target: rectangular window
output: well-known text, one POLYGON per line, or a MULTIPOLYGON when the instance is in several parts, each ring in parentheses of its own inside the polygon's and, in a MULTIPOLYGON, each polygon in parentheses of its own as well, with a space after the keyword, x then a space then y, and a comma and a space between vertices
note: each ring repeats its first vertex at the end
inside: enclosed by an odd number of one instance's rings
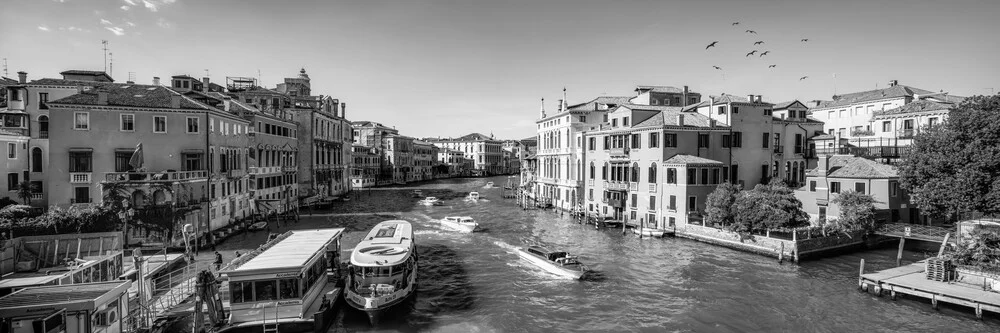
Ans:
POLYGON ((588 139, 588 147, 591 151, 595 150, 596 146, 596 138, 591 137, 591 138, 588 139))
POLYGON ((667 171, 667 183, 670 184, 676 184, 677 182, 677 169, 675 168, 668 168, 667 171))
POLYGON ((718 106, 717 109, 717 113, 720 115, 726 114, 725 107, 726 106, 718 106))
POLYGON ((183 163, 184 171, 196 171, 203 170, 202 165, 201 167, 202 161, 202 154, 186 153, 182 155, 182 159, 183 163))
POLYGON ((840 193, 840 183, 838 182, 831 182, 830 185, 830 192, 833 193, 840 193))
POLYGON ((688 168, 687 171, 687 184, 690 185, 695 185, 697 182, 697 170, 694 168, 688 168))
POLYGON ((676 210, 676 196, 674 195, 670 195, 669 198, 669 204, 668 209, 671 210, 676 210))
POLYGON ((857 106, 855 109, 854 115, 861 115, 863 113, 862 106, 857 106))
POLYGON ((803 119, 807 117, 807 115, 806 111, 802 110, 804 111, 798 111, 799 115, 799 118, 803 118, 803 119))
POLYGON ((802 134, 795 134, 795 140, 794 153, 799 154, 803 152, 803 145, 804 143, 802 134))
POLYGON ((890 132, 892 127, 891 122, 892 121, 883 121, 882 124, 882 132, 890 132))
POLYGON ((16 191, 19 183, 19 174, 15 172, 16 173, 8 173, 8 191, 16 191))
POLYGON ((833 119, 835 116, 835 111, 829 111, 828 114, 828 119, 833 119))
POLYGON ((120 131, 125 131, 130 132, 135 130, 135 114, 120 114, 120 131))
POLYGON ((11 159, 15 159, 17 158, 16 143, 8 143, 7 147, 8 149, 8 158, 11 159))
POLYGON ((90 187, 74 187, 74 197, 72 201, 74 203, 90 203, 90 187))
POLYGON ((739 107, 735 106, 733 106, 732 109, 733 110, 732 113, 735 114, 739 113, 739 107))
POLYGON ((816 187, 817 185, 816 181, 810 181, 809 186, 810 192, 814 192, 816 191, 816 187))
POLYGON ((610 149, 610 136, 604 136, 603 139, 603 149, 606 150, 610 149))
POLYGON ((730 178, 732 183, 735 184, 739 181, 739 166, 734 164, 730 167, 731 174, 730 178))
POLYGON ((730 148, 731 146, 732 139, 731 135, 727 134, 722 135, 721 146, 723 148, 730 148))
POLYGON ((732 147, 736 147, 737 148, 742 147, 742 132, 733 132, 732 134, 732 138, 733 142, 732 143, 732 147))
POLYGON ((689 212, 693 212, 697 211, 697 197, 695 196, 689 196, 688 201, 688 210, 689 212))
POLYGON ((132 153, 126 152, 114 152, 114 158, 115 172, 128 172, 131 168, 129 162, 131 158, 132 153))
POLYGON ((934 127, 933 126, 937 125, 938 121, 938 118, 934 117, 930 117, 932 118, 928 118, 928 126, 934 127))
POLYGON ((613 118, 615 119, 612 119, 612 127, 617 127, 618 125, 617 118, 613 118))
POLYGON ((898 182, 892 181, 894 182, 890 182, 890 196, 892 197, 896 197, 898 194, 899 186, 898 182))
POLYGON ((665 133, 664 136, 664 147, 667 147, 672 148, 677 147, 677 134, 673 133, 665 133))
POLYGON ((762 148, 769 148, 770 142, 770 133, 762 133, 762 148))
POLYGON ((654 210, 656 207, 656 200, 655 196, 651 196, 650 195, 649 200, 648 210, 654 210))
POLYGON ((154 133, 166 133, 167 129, 166 128, 166 117, 164 116, 154 116, 154 133))
POLYGON ((865 183, 860 182, 856 182, 855 187, 855 191, 859 193, 865 193, 865 183))
POLYGON ((192 134, 200 133, 199 132, 199 121, 200 119, 196 117, 188 117, 186 118, 187 128, 187 133, 192 134))
POLYGON ((658 135, 660 133, 649 133, 649 147, 652 148, 657 148, 659 140, 658 135))
POLYGON ((721 173, 723 178, 722 181, 724 182, 728 182, 729 180, 729 167, 724 166, 721 173))
POLYGON ((89 112, 74 112, 74 129, 79 130, 89 130, 89 112))
POLYGON ((698 134, 698 148, 708 148, 709 146, 709 134, 698 134))
POLYGON ((846 116, 846 109, 841 109, 843 110, 839 110, 839 117, 841 118, 845 118, 846 116))
POLYGON ((706 185, 704 184, 709 184, 709 172, 707 168, 703 168, 699 171, 701 171, 701 184, 706 185))
POLYGON ((38 94, 39 98, 38 103, 38 108, 41 109, 48 109, 47 103, 48 101, 48 93, 46 92, 41 92, 39 93, 38 94))
POLYGON ((720 182, 720 170, 717 168, 713 168, 712 171, 712 180, 711 184, 719 184, 720 182))
POLYGON ((69 152, 69 172, 92 172, 92 152, 69 152))
POLYGON ((631 148, 636 149, 640 149, 641 147, 641 138, 640 134, 631 134, 631 148))
POLYGON ((622 124, 622 126, 629 126, 629 117, 623 117, 622 124))
POLYGON ((20 101, 20 90, 18 89, 10 89, 10 100, 15 101, 20 101))
POLYGON ((579 116, 579 121, 582 122, 586 122, 586 116, 579 116))
POLYGON ((630 202, 631 204, 631 208, 636 208, 637 206, 637 194, 633 194, 632 193, 630 202))

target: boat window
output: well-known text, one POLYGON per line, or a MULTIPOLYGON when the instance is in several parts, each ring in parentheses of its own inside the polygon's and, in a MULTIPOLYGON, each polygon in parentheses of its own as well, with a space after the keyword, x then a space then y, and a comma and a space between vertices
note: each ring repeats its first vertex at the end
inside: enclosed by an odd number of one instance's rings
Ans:
POLYGON ((297 299, 300 297, 299 290, 299 279, 283 279, 279 281, 280 295, 280 299, 297 299))
POLYGON ((272 280, 268 281, 256 281, 254 284, 254 289, 256 297, 255 300, 260 301, 272 300, 276 299, 276 281, 272 280))
POLYGON ((253 296, 253 282, 234 282, 230 283, 232 303, 250 302, 254 301, 253 296))
POLYGON ((531 254, 532 253, 540 255, 544 255, 545 254, 538 250, 533 248, 529 248, 528 250, 531 254))
POLYGON ((401 263, 403 264, 396 265, 392 267, 391 271, 391 275, 394 276, 402 274, 405 269, 405 268, 408 263, 401 263))

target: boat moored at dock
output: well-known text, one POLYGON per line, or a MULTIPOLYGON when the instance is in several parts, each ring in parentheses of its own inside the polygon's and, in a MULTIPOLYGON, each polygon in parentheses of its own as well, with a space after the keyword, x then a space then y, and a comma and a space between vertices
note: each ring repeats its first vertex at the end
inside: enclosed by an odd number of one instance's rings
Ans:
POLYGON ((361 240, 352 253, 346 281, 345 299, 347 304, 366 313, 372 325, 377 322, 381 314, 405 300, 415 293, 418 261, 412 227, 409 222, 402 220, 392 220, 379 223, 361 240))
POLYGON ((575 279, 580 279, 589 269, 584 265, 578 261, 576 256, 571 256, 569 253, 560 251, 552 251, 540 246, 528 246, 530 247, 517 249, 519 256, 550 273, 563 277, 575 279))

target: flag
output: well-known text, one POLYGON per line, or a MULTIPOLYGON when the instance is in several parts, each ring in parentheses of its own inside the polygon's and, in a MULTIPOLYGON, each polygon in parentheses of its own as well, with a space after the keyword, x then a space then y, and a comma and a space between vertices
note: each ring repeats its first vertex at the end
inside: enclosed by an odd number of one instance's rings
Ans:
POLYGON ((129 165, 136 169, 136 170, 142 167, 144 161, 142 143, 139 143, 136 148, 131 157, 129 161, 129 165))

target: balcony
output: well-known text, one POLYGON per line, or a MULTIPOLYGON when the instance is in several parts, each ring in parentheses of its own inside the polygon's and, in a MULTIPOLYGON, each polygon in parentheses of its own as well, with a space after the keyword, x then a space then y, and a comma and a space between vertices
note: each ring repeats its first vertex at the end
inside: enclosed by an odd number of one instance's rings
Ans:
POLYGON ((258 167, 248 167, 248 172, 251 174, 258 174, 258 167))
POLYGON ((827 206, 829 200, 826 198, 817 198, 816 200, 816 204, 819 206, 827 206))
POLYGON ((632 183, 628 183, 629 192, 630 191, 638 191, 638 184, 633 182, 632 183))
POLYGON ((206 171, 201 170, 197 171, 172 171, 150 172, 115 172, 105 173, 105 182, 167 182, 190 181, 197 181, 206 180, 208 175, 206 171))
POLYGON ((625 191, 629 189, 628 184, 623 182, 607 182, 606 185, 606 190, 625 191))
POLYGON ((852 130, 850 134, 852 138, 853 137, 873 136, 874 134, 875 133, 871 130, 852 130))
POLYGON ((657 192, 657 184, 648 184, 648 191, 649 193, 653 193, 657 192))
POLYGON ((609 156, 610 160, 614 161, 627 160, 630 158, 629 150, 626 148, 615 148, 609 150, 609 156))
POLYGON ((39 134, 39 138, 41 139, 45 139, 49 138, 49 131, 45 130, 46 131, 40 131, 39 134))
POLYGON ((232 170, 228 170, 228 175, 226 175, 230 178, 240 178, 247 175, 247 174, 246 170, 240 169, 230 169, 232 170))
POLYGON ((295 172, 297 171, 297 167, 293 166, 284 166, 283 168, 282 166, 282 171, 285 172, 295 172))
POLYGON ((784 148, 783 150, 784 146, 782 145, 778 145, 780 146, 774 146, 773 151, 776 154, 783 154, 784 148))
POLYGON ((905 129, 897 131, 897 137, 901 139, 907 139, 912 138, 916 135, 916 130, 914 129, 905 129))
POLYGON ((69 175, 71 184, 87 184, 92 183, 92 172, 71 172, 69 175))

